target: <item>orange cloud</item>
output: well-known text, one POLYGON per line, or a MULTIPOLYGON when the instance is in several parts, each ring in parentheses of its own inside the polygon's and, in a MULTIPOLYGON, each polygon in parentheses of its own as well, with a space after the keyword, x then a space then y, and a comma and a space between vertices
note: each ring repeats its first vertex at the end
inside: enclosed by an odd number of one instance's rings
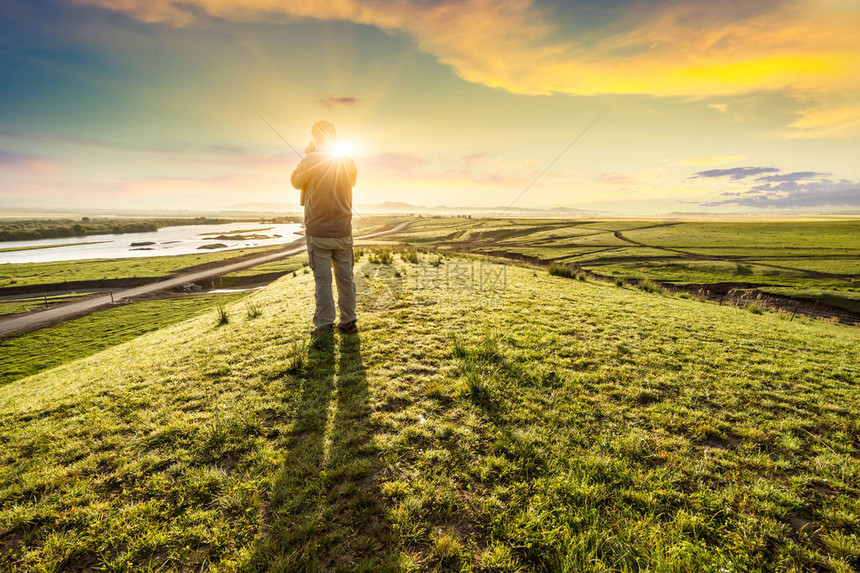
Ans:
MULTIPOLYGON (((143 21, 188 26, 199 13, 227 20, 248 21, 270 19, 274 16, 349 21, 410 34, 420 49, 431 54, 464 79, 521 94, 642 94, 697 97, 746 93, 757 90, 787 90, 797 94, 812 95, 811 110, 832 92, 860 94, 860 45, 856 40, 856 30, 860 28, 860 12, 849 2, 801 0, 775 0, 752 12, 748 4, 729 2, 668 2, 661 6, 636 3, 596 40, 566 36, 549 12, 536 6, 531 0, 461 0, 442 3, 368 0, 75 0, 82 3, 130 13, 143 21)), ((829 110, 820 110, 799 121, 795 127, 829 135, 829 110)), ((844 116, 837 113, 834 122, 844 116)))
POLYGON ((799 119, 789 126, 795 130, 789 133, 789 137, 810 137, 851 138, 860 132, 860 104, 854 103, 844 103, 825 106, 818 106, 805 110, 799 119))

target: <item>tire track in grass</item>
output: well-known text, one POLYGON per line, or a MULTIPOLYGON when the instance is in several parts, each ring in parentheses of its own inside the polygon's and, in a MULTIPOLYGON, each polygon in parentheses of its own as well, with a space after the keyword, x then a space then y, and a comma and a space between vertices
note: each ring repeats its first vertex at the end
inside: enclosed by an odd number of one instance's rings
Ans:
MULTIPOLYGON (((640 247, 662 250, 678 253, 694 260, 712 260, 737 263, 738 259, 716 255, 703 255, 675 248, 651 245, 639 242, 624 236, 621 231, 614 231, 615 237, 621 240, 640 247)), ((766 267, 797 272, 805 274, 811 278, 834 279, 848 282, 852 282, 852 276, 847 275, 802 269, 778 265, 756 262, 755 265, 766 267)))

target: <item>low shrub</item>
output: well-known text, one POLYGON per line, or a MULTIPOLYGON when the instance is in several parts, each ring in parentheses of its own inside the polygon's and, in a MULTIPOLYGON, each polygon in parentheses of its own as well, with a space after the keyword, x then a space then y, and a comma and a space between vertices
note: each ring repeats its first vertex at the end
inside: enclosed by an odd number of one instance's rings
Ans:
POLYGON ((554 263, 549 264, 548 271, 550 275, 576 279, 576 280, 585 281, 587 277, 585 273, 576 266, 562 263, 554 263))
POLYGON ((466 346, 464 342, 460 336, 455 333, 451 333, 449 336, 449 339, 453 355, 457 358, 465 358, 467 354, 466 346))
POLYGON ((411 263, 412 264, 416 264, 420 261, 418 253, 415 249, 409 249, 401 253, 401 259, 405 262, 411 263))
POLYGON ((246 309, 247 318, 250 320, 257 318, 263 314, 260 308, 253 304, 247 304, 246 309))
POLYGON ((291 347, 287 358, 285 371, 290 374, 295 374, 300 372, 305 368, 307 357, 304 345, 299 342, 294 342, 291 347))
POLYGON ((549 265, 548 269, 548 273, 553 276, 559 276, 569 278, 575 278, 578 272, 575 268, 570 265, 561 263, 556 263, 554 262, 549 265))
POLYGON ((664 291, 663 287, 658 284, 650 279, 644 279, 638 283, 637 288, 645 292, 654 293, 663 293, 664 291))
POLYGON ((746 305, 747 310, 754 314, 762 314, 767 309, 764 305, 757 303, 751 303, 746 305))
POLYGON ((368 259, 370 263, 375 264, 384 264, 389 265, 393 263, 393 257, 390 251, 382 250, 373 250, 370 254, 368 259))
POLYGON ((487 392, 487 387, 482 366, 471 361, 466 363, 465 374, 465 380, 466 390, 469 397, 474 400, 480 400, 486 396, 487 392))
POLYGON ((433 540, 432 551, 442 565, 451 565, 456 562, 462 549, 462 545, 454 532, 450 531, 442 532, 441 531, 436 533, 433 540))

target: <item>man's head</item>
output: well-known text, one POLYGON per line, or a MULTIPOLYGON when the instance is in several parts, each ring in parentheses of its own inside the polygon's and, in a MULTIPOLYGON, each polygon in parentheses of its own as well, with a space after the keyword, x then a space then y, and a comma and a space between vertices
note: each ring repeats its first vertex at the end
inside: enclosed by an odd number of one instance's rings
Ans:
POLYGON ((320 146, 326 146, 335 143, 337 140, 335 129, 333 123, 324 120, 316 122, 312 127, 311 132, 316 143, 320 146))

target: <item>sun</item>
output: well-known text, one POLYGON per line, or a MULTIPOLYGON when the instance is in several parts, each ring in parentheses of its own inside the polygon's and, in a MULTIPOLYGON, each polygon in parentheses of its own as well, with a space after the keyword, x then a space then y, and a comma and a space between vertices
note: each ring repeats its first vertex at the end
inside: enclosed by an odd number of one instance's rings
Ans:
POLYGON ((350 155, 355 151, 355 145, 350 142, 339 140, 332 145, 332 153, 337 157, 342 157, 350 155))

